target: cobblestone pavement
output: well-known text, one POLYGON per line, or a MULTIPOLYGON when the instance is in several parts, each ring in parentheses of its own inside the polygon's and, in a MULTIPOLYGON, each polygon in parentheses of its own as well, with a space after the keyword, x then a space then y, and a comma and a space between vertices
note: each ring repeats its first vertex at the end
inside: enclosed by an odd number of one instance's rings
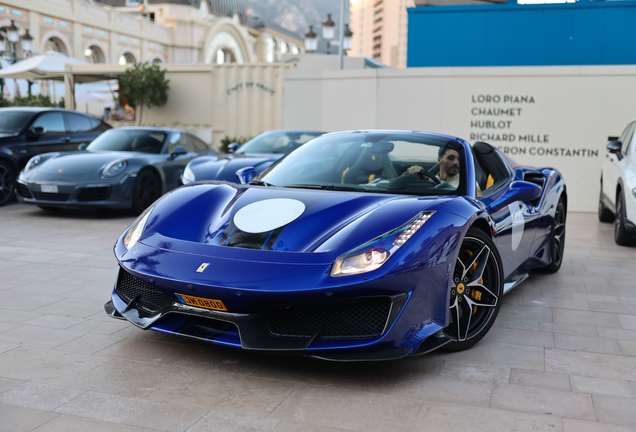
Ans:
POLYGON ((115 214, 45 212, 30 206, 14 204, 0 208, 0 431, 139 431, 143 430, 321 432, 344 430, 363 431, 509 431, 624 432, 636 430, 636 248, 619 247, 613 242, 611 225, 600 224, 594 214, 568 214, 565 264, 556 275, 535 274, 504 299, 496 327, 475 347, 462 353, 437 353, 393 362, 342 364, 303 358, 270 356, 208 346, 139 329, 106 316, 102 305, 108 300, 117 271, 111 245, 134 218, 115 214))

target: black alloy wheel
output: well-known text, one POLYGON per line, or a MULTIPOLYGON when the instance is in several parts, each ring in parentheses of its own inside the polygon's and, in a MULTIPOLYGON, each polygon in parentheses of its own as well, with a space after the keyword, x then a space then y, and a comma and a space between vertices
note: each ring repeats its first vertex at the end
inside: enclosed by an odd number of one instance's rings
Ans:
POLYGON ((601 180, 598 208, 598 218, 600 222, 609 223, 614 222, 614 214, 607 208, 603 202, 603 184, 601 180))
POLYGON ((160 182, 156 175, 149 170, 143 170, 138 173, 135 183, 133 191, 132 208, 132 212, 136 215, 140 214, 160 197, 161 193, 161 187, 160 182))
POLYGON ((480 230, 471 228, 465 236, 457 259, 452 282, 449 309, 449 324, 444 330, 445 336, 453 341, 441 348, 448 351, 459 351, 469 348, 483 338, 492 326, 499 312, 503 291, 503 269, 498 251, 490 238, 480 230))
POLYGON ((13 194, 15 187, 15 176, 13 172, 9 166, 4 162, 0 162, 0 206, 3 206, 9 202, 13 196, 13 194))
POLYGON ((552 262, 547 266, 540 269, 548 273, 556 273, 562 265, 564 253, 566 228, 566 212, 564 203, 562 199, 560 199, 557 205, 550 236, 550 249, 552 262))
POLYGON ((614 233, 615 243, 619 245, 626 246, 633 246, 636 242, 634 236, 625 229, 625 222, 626 218, 622 192, 618 192, 616 198, 616 216, 614 222, 614 233))

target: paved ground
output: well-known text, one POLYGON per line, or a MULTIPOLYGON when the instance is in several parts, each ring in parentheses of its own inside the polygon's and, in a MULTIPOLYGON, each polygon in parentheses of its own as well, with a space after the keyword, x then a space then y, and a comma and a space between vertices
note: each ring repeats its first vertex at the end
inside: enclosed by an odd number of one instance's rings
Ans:
POLYGON ((619 247, 613 243, 611 225, 600 224, 592 214, 569 214, 565 263, 557 275, 535 275, 505 298, 496 328, 480 343, 469 351, 451 354, 437 353, 385 363, 339 364, 307 359, 248 354, 237 350, 209 347, 138 329, 105 316, 102 306, 108 299, 117 272, 111 248, 116 238, 132 220, 131 216, 43 212, 33 207, 15 204, 0 209, 0 431, 137 431, 144 430, 322 432, 343 430, 366 431, 513 431, 619 432, 636 431, 636 248, 619 247))

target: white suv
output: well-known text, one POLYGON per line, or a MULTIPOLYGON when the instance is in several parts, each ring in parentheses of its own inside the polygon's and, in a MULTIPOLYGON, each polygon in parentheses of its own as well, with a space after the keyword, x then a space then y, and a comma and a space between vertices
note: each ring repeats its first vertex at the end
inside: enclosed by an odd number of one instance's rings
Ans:
POLYGON ((620 245, 636 245, 636 143, 634 143, 636 124, 636 119, 628 125, 618 140, 612 141, 607 145, 608 152, 604 161, 601 179, 601 188, 599 200, 598 217, 601 222, 614 222, 614 232, 615 242, 620 245))

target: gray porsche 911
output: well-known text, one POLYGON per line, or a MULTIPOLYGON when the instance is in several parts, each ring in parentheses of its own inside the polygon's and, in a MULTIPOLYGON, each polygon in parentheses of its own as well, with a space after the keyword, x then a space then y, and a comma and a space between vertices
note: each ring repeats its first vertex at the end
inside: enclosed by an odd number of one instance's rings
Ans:
POLYGON ((98 207, 130 209, 136 214, 140 213, 164 193, 178 186, 179 177, 185 166, 195 157, 204 155, 217 156, 219 154, 198 138, 182 130, 152 127, 126 127, 107 131, 89 144, 84 151, 47 153, 32 157, 19 176, 17 184, 19 202, 34 204, 46 210, 64 207, 98 207))

